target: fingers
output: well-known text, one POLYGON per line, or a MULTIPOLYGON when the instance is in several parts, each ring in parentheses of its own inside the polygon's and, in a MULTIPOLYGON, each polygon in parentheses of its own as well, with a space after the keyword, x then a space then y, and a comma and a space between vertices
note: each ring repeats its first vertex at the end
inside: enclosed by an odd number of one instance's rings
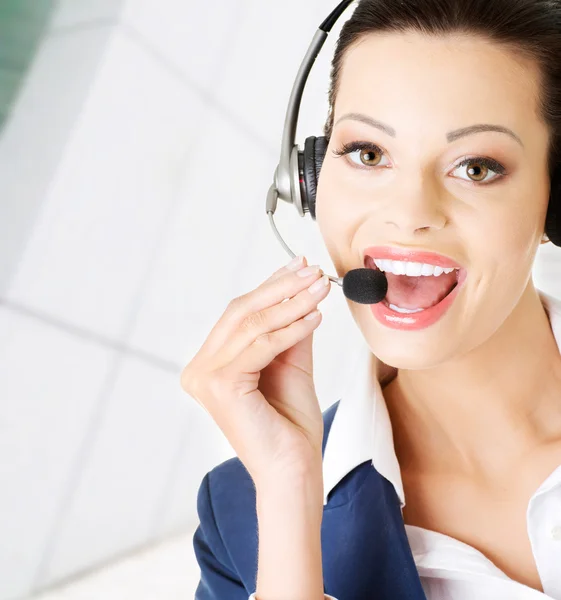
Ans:
POLYGON ((261 312, 268 308, 276 305, 287 299, 291 298, 309 286, 323 274, 318 265, 311 265, 294 272, 286 271, 276 278, 267 280, 257 288, 231 301, 224 315, 224 321, 233 326, 238 326, 252 314, 261 312))
POLYGON ((278 355, 287 350, 308 336, 321 324, 322 316, 319 310, 314 309, 313 311, 282 328, 272 331, 266 331, 257 335, 252 343, 247 346, 232 362, 231 366, 238 372, 255 373, 263 369, 273 361, 278 355))
POLYGON ((295 465, 303 464, 307 473, 311 463, 317 459, 323 432, 323 422, 313 383, 312 354, 312 334, 323 319, 316 306, 330 292, 330 281, 316 264, 309 268, 304 257, 294 271, 286 265, 275 272, 257 288, 231 301, 200 350, 182 371, 181 386, 210 416, 221 429, 255 481, 261 479, 264 473, 294 472, 295 465), (273 360, 283 352, 279 360, 273 360))
POLYGON ((244 372, 253 372, 262 368, 281 352, 289 348, 308 335, 319 323, 319 319, 305 320, 304 318, 316 309, 319 302, 327 296, 330 290, 330 282, 326 274, 322 276, 317 266, 316 271, 305 277, 300 277, 296 274, 283 276, 274 282, 279 287, 284 286, 292 293, 296 286, 300 290, 287 300, 248 314, 239 324, 235 334, 229 338, 222 350, 222 360, 230 362, 251 346, 255 346, 246 356, 244 369, 251 369, 244 372), (251 362, 257 353, 260 357, 257 362, 251 362), (266 361, 261 367, 262 360, 266 361), (255 348, 259 349, 256 354, 255 348))
MULTIPOLYGON (((284 278, 294 273, 293 269, 297 267, 286 265, 276 271, 255 289, 241 296, 230 301, 223 314, 211 330, 204 344, 199 351, 202 355, 212 355, 218 353, 234 333, 239 325, 251 312, 255 312, 290 297, 300 290, 293 285, 291 289, 284 286, 276 287, 276 295, 269 290, 268 295, 260 300, 263 290, 268 289, 284 278)), ((306 257, 301 257, 300 267, 306 268, 307 264, 306 257)))

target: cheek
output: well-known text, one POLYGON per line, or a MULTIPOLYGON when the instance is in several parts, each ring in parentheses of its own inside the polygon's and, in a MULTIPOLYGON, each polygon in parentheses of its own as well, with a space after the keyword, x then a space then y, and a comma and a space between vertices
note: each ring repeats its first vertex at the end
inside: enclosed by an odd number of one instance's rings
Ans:
POLYGON ((541 235, 541 217, 539 213, 539 206, 530 202, 531 195, 526 195, 519 198, 511 196, 506 201, 499 199, 503 206, 493 209, 492 205, 473 214, 471 225, 467 231, 465 226, 460 225, 460 229, 466 231, 470 239, 467 246, 480 255, 480 259, 484 264, 490 260, 497 263, 497 269, 506 269, 510 271, 514 268, 523 272, 532 267, 538 246, 537 241, 541 235))
POLYGON ((316 200, 316 222, 326 248, 337 271, 341 275, 345 272, 349 264, 353 264, 356 259, 352 255, 353 241, 357 228, 361 222, 361 217, 357 210, 353 208, 349 196, 349 189, 330 173, 329 169, 324 169, 319 179, 316 200))
POLYGON ((337 169, 338 165, 333 165, 331 160, 328 160, 322 169, 318 184, 316 203, 316 218, 321 230, 329 234, 336 232, 340 235, 345 235, 346 231, 356 226, 357 221, 360 217, 360 203, 351 185, 343 179, 337 169))
POLYGON ((343 191, 337 183, 337 180, 333 177, 327 165, 322 169, 318 184, 316 198, 316 221, 325 240, 332 239, 340 231, 339 220, 343 212, 341 199, 343 191))

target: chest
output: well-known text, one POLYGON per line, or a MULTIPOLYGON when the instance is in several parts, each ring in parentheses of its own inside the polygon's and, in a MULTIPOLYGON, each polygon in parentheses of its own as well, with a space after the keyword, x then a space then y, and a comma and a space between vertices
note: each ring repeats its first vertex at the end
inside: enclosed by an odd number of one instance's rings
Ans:
POLYGON ((404 489, 407 503, 403 511, 404 522, 447 535, 468 545, 479 551, 510 578, 539 591, 543 589, 528 533, 527 516, 528 503, 535 488, 531 491, 517 488, 506 489, 477 486, 472 482, 447 476, 420 480, 410 477, 404 477, 404 489))

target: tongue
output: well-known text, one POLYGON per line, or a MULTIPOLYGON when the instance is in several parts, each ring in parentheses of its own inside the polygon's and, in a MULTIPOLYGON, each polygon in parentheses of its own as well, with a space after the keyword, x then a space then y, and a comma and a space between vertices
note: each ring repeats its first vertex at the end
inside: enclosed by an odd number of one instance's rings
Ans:
POLYGON ((386 297, 387 302, 401 308, 413 309, 418 308, 428 308, 437 304, 449 294, 457 282, 456 271, 449 273, 443 273, 438 276, 424 276, 414 277, 403 275, 397 275, 386 272, 386 276, 388 281, 388 291, 386 297))

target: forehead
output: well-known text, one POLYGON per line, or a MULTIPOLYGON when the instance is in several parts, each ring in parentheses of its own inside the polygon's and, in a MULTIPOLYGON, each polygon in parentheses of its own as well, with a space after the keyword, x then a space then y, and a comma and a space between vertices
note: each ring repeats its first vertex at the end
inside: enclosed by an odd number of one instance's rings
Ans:
POLYGON ((431 36, 411 31, 402 33, 377 33, 367 34, 347 50, 343 62, 335 108, 335 119, 345 111, 362 112, 387 121, 400 124, 400 129, 407 129, 408 123, 418 129, 420 120, 426 119, 430 128, 454 129, 465 122, 474 123, 484 118, 494 122, 514 125, 538 119, 537 110, 540 85, 538 67, 534 62, 485 38, 471 34, 454 34, 431 36))

